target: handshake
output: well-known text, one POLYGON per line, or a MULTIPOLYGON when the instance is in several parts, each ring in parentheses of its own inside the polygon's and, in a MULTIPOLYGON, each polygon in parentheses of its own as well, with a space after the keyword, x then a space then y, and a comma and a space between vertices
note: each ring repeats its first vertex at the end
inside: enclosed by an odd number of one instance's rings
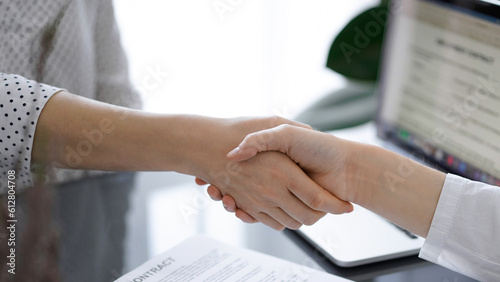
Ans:
MULTIPOLYGON (((226 155, 229 162, 225 182, 223 186, 210 185, 207 191, 213 200, 222 200, 225 208, 231 212, 236 212, 236 216, 246 223, 261 222, 275 229, 280 230, 286 227, 292 229, 298 229, 302 224, 311 225, 324 216, 326 212, 340 214, 352 211, 354 207, 349 203, 353 201, 352 184, 353 176, 348 169, 355 166, 349 162, 356 161, 352 157, 352 149, 345 141, 328 134, 317 132, 306 126, 297 126, 285 124, 273 128, 249 134, 238 146, 226 155), (246 188, 239 189, 239 178, 245 179, 246 188), (254 170, 261 170, 257 175, 254 170)), ((208 184, 197 177, 196 182, 201 185, 208 184)))
POLYGON ((277 117, 269 118, 242 118, 222 119, 190 115, 161 115, 132 110, 98 102, 61 91, 54 95, 47 104, 38 120, 32 151, 32 163, 64 165, 67 160, 64 148, 76 146, 87 137, 82 132, 97 128, 104 119, 114 127, 79 163, 69 168, 122 171, 174 171, 195 176, 198 184, 210 184, 208 192, 214 200, 222 200, 227 210, 236 212, 236 216, 246 222, 261 222, 277 230, 285 228, 297 229, 303 224, 312 225, 327 213, 342 214, 353 210, 352 203, 358 204, 423 237, 427 235, 446 175, 384 149, 340 139, 331 135, 312 130, 309 126, 277 117), (405 167, 405 173, 401 174, 401 167, 405 167))
POLYGON ((304 224, 312 225, 327 213, 339 214, 350 213, 353 209, 354 202, 423 237, 427 235, 446 175, 390 151, 378 147, 340 139, 332 135, 312 130, 309 126, 284 120, 285 123, 249 134, 226 155, 225 171, 210 172, 210 181, 197 176, 196 183, 200 185, 210 184, 206 190, 213 200, 221 200, 226 210, 235 213, 238 218, 247 223, 261 222, 277 230, 285 228, 298 229, 304 224), (399 174, 402 166, 411 173, 399 174))

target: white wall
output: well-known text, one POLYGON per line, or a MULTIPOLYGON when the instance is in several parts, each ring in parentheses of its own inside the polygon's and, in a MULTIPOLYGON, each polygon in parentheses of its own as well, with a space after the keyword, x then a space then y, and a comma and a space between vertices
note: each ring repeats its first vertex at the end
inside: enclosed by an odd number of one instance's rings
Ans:
POLYGON ((279 114, 288 117, 294 116, 315 100, 340 86, 343 81, 340 76, 325 68, 327 53, 332 40, 349 19, 362 10, 378 2, 373 0, 342 1, 324 0, 215 0, 197 1, 175 0, 115 0, 116 13, 122 32, 122 38, 131 63, 131 75, 134 83, 142 90, 148 111, 167 113, 190 113, 221 117, 279 114), (223 14, 215 9, 214 4, 234 5, 223 14))

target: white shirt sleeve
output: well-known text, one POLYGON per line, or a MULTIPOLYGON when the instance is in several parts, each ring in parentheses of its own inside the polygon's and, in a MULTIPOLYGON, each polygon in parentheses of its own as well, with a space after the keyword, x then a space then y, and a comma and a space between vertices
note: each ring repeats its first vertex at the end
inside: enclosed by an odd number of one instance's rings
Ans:
POLYGON ((481 281, 500 281, 500 187, 490 185, 465 179, 455 175, 448 174, 445 181, 429 232, 419 256, 424 259, 481 281))
POLYGON ((0 73, 0 194, 6 193, 7 187, 7 177, 10 170, 15 170, 16 185, 16 189, 22 189, 32 185, 31 172, 31 153, 37 122, 41 112, 49 98, 62 89, 39 83, 25 78, 19 75, 0 73))

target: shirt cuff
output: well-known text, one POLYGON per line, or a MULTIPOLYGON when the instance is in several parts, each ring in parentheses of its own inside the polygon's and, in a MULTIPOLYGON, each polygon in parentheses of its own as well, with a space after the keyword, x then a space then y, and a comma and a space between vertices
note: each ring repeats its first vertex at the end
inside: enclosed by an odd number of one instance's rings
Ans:
POLYGON ((441 193, 432 221, 427 237, 421 250, 419 256, 421 258, 434 263, 437 263, 439 257, 446 246, 446 237, 453 225, 460 198, 465 185, 468 180, 453 174, 447 174, 441 193))

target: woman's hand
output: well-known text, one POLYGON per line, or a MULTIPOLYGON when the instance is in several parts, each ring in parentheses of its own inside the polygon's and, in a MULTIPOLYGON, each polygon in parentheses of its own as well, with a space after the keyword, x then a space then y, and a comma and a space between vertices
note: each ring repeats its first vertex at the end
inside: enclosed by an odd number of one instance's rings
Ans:
MULTIPOLYGON (((233 150, 227 156, 229 160, 242 164, 260 156, 259 152, 270 151, 277 151, 289 156, 312 180, 342 201, 342 207, 332 206, 337 209, 337 213, 352 211, 352 205, 346 203, 356 200, 356 191, 352 189, 355 185, 357 172, 355 163, 356 159, 351 147, 346 141, 324 133, 288 125, 281 125, 277 127, 250 134, 233 150)), ((218 186, 211 183, 207 190, 210 196, 215 200, 221 200, 228 211, 235 212, 237 217, 249 224, 260 220, 245 212, 246 210, 236 199, 237 207, 233 198, 220 190, 218 186)), ((293 176, 296 172, 291 170, 288 175, 293 176)), ((200 185, 205 182, 197 180, 200 185)), ((317 197, 323 197, 321 192, 317 197)))
MULTIPOLYGON (((445 178, 445 174, 380 147, 365 145, 340 139, 328 134, 313 131, 287 125, 282 125, 275 128, 251 134, 235 149, 228 154, 229 159, 235 161, 251 160, 264 151, 279 151, 288 155, 318 184, 341 200, 358 204, 382 216, 400 226, 423 237, 426 237, 438 202, 445 178)), ((215 199, 222 199, 228 211, 236 211, 236 216, 246 222, 253 222, 258 219, 245 212, 245 208, 239 205, 239 201, 217 191, 216 187, 211 186, 209 190, 210 195, 215 199)))
POLYGON ((309 178, 288 156, 279 152, 266 152, 244 162, 227 161, 226 154, 233 148, 248 134, 263 129, 272 128, 278 124, 290 123, 302 126, 303 131, 311 131, 310 127, 280 118, 264 118, 260 119, 241 119, 216 121, 210 134, 204 138, 205 148, 212 148, 203 152, 198 152, 192 164, 198 170, 188 173, 198 176, 197 184, 212 183, 223 195, 228 195, 238 201, 239 206, 243 209, 253 218, 278 230, 286 227, 297 230, 302 224, 312 224, 324 216, 325 212, 336 213, 343 213, 352 208, 350 204, 340 200, 326 191, 309 178))

